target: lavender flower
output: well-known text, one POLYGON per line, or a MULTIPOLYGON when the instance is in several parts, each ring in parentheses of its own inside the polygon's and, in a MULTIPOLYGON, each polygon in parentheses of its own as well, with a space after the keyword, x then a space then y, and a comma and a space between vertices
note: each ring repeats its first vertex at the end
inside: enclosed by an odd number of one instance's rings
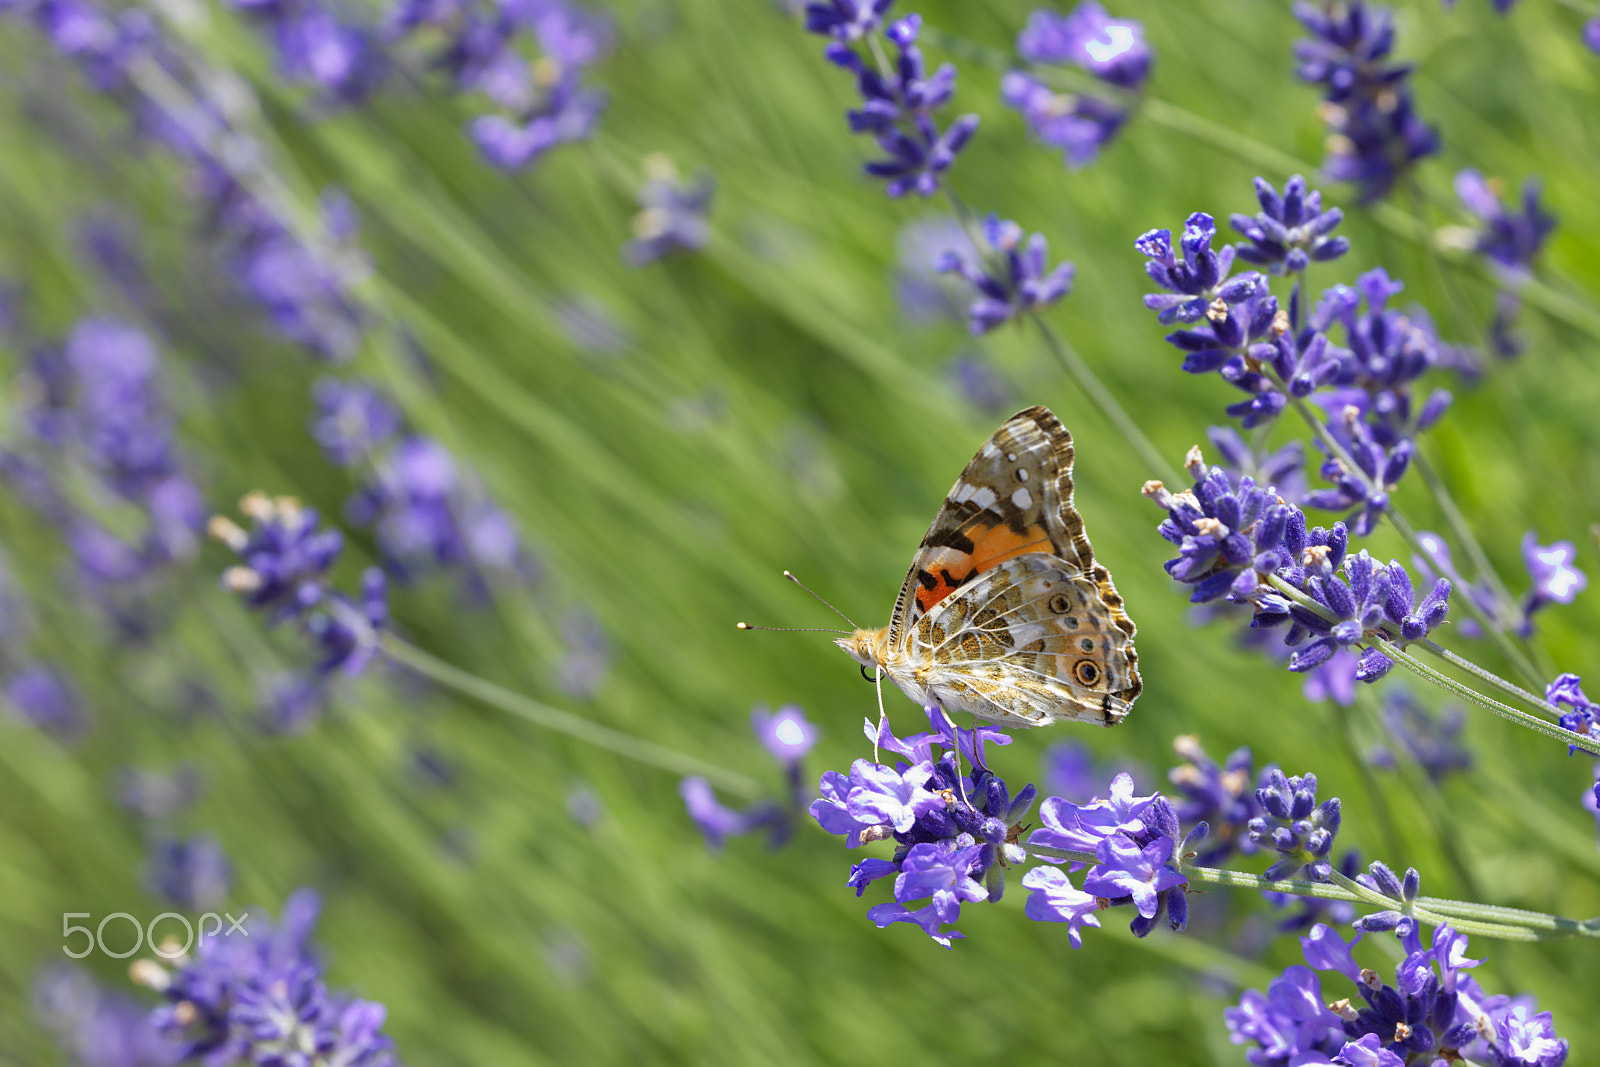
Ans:
POLYGON ((1195 588, 1190 600, 1200 603, 1223 599, 1253 607, 1252 628, 1263 629, 1290 623, 1284 643, 1295 650, 1288 669, 1307 672, 1324 664, 1340 649, 1364 647, 1355 675, 1359 681, 1374 682, 1393 666, 1383 647, 1421 639, 1444 621, 1452 584, 1443 578, 1418 602, 1408 571, 1396 560, 1383 566, 1364 551, 1347 558, 1348 532, 1343 522, 1308 532, 1304 512, 1244 478, 1234 485, 1218 466, 1207 471, 1198 448, 1191 450, 1186 467, 1196 479, 1193 489, 1174 495, 1158 482, 1147 482, 1144 492, 1170 516, 1157 529, 1165 539, 1179 547, 1179 556, 1165 564, 1170 576, 1195 588), (1315 608, 1278 590, 1273 581, 1281 582, 1316 604, 1315 608))
POLYGON ((171 838, 156 842, 152 848, 146 880, 151 889, 173 905, 192 912, 208 911, 222 904, 230 891, 233 877, 232 867, 219 842, 206 834, 185 839, 171 838))
POLYGON ((1539 206, 1540 183, 1531 177, 1523 186, 1521 211, 1513 215, 1501 202, 1495 191, 1479 172, 1470 169, 1459 172, 1455 179, 1455 190, 1463 205, 1481 220, 1483 226, 1473 234, 1472 248, 1490 261, 1507 284, 1516 286, 1530 277, 1534 261, 1557 221, 1539 206))
POLYGON ((1522 604, 1522 617, 1517 632, 1523 636, 1532 636, 1532 615, 1552 603, 1569 604, 1587 587, 1588 580, 1585 574, 1573 565, 1576 558, 1576 548, 1571 541, 1559 541, 1547 546, 1539 544, 1535 532, 1531 530, 1526 533, 1522 542, 1522 555, 1533 584, 1522 604))
POLYGON ((182 1050, 168 1041, 150 1022, 148 1008, 131 997, 101 986, 88 972, 73 964, 56 963, 42 970, 33 980, 32 1001, 38 1018, 55 1037, 60 1047, 84 1067, 176 1067, 182 1050))
POLYGON ((1071 64, 1121 91, 1105 97, 1084 93, 1060 93, 1038 77, 1019 71, 1008 72, 1001 81, 1002 101, 1021 112, 1031 130, 1044 144, 1063 149, 1068 166, 1079 167, 1092 161, 1103 147, 1112 140, 1132 112, 1148 74, 1152 54, 1138 22, 1110 18, 1100 4, 1086 0, 1066 16, 1044 8, 1033 12, 1016 42, 1018 54, 1032 64, 1071 64))
POLYGON ((1282 195, 1262 177, 1255 178, 1255 188, 1261 211, 1252 216, 1231 215, 1230 225, 1248 240, 1235 245, 1238 257, 1273 274, 1298 274, 1304 272, 1311 262, 1326 262, 1341 257, 1349 248, 1349 238, 1330 235, 1343 219, 1343 210, 1336 207, 1322 210, 1320 191, 1308 190, 1304 177, 1295 174, 1285 183, 1282 195))
POLYGON ((88 728, 88 720, 77 692, 64 675, 42 663, 24 668, 8 677, 0 691, 8 710, 15 719, 37 727, 53 738, 64 743, 71 743, 81 738, 88 728))
POLYGON ((1232 306, 1267 294, 1267 279, 1256 271, 1229 278, 1237 251, 1234 246, 1224 246, 1220 253, 1211 249, 1217 228, 1211 215, 1197 211, 1188 217, 1180 243, 1181 261, 1174 255, 1171 231, 1165 229, 1149 230, 1135 241, 1135 249, 1147 257, 1146 272, 1167 294, 1146 294, 1144 306, 1159 313, 1159 321, 1164 324, 1198 322, 1201 318, 1220 314, 1232 306))
POLYGON ((1001 79, 1001 99, 1006 105, 1020 112, 1033 134, 1045 145, 1062 150, 1068 167, 1079 168, 1093 161, 1103 147, 1113 139, 1131 113, 1129 107, 1091 95, 1057 91, 1040 79, 1020 71, 1009 71, 1001 79))
POLYGON ((1582 32, 1582 38, 1586 46, 1593 52, 1600 56, 1600 16, 1587 20, 1584 24, 1582 32))
POLYGON ((646 159, 645 168, 648 180, 640 192, 641 211, 633 219, 633 237, 623 249, 624 257, 631 266, 641 267, 676 251, 697 251, 705 246, 711 234, 706 216, 715 185, 709 175, 700 175, 690 184, 680 179, 671 160, 664 156, 656 155, 646 159))
POLYGON ((1100 80, 1127 89, 1142 89, 1154 54, 1144 39, 1143 25, 1135 21, 1114 19, 1095 0, 1084 0, 1071 13, 1063 15, 1049 9, 1039 9, 1032 12, 1016 43, 1018 53, 1028 62, 1038 64, 1071 64, 1081 67, 1100 80))
POLYGON ((605 94, 586 85, 586 72, 609 52, 613 35, 609 22, 570 0, 536 0, 513 4, 450 0, 401 0, 390 19, 392 33, 401 36, 429 26, 444 31, 451 39, 436 64, 452 77, 458 91, 484 95, 498 109, 471 121, 467 132, 489 162, 500 169, 517 170, 535 164, 558 145, 587 139, 593 132, 606 104, 605 94), (531 41, 540 55, 530 63, 523 42, 531 41))
POLYGON ((238 555, 242 562, 223 573, 222 586, 243 596, 251 607, 266 612, 270 626, 291 619, 301 626, 324 655, 318 669, 326 674, 335 670, 357 675, 377 653, 381 635, 388 623, 385 581, 381 571, 371 567, 364 573, 359 600, 332 589, 327 577, 344 545, 338 530, 321 530, 317 513, 289 497, 273 498, 253 492, 241 501, 240 510, 253 521, 249 533, 221 515, 212 518, 208 531, 238 555))
MULTIPOLYGON (((1451 707, 1434 716, 1408 690, 1396 688, 1385 693, 1382 699, 1380 715, 1388 737, 1436 783, 1452 772, 1470 769, 1472 765, 1471 753, 1460 741, 1465 715, 1460 707, 1451 707)), ((1396 758, 1388 748, 1379 748, 1368 757, 1377 766, 1393 767, 1396 758)))
POLYGON ((1173 747, 1187 762, 1168 770, 1168 779, 1185 799, 1175 812, 1181 824, 1206 823, 1210 829, 1207 846, 1195 857, 1194 863, 1204 866, 1218 866, 1235 853, 1250 854, 1258 848, 1255 839, 1247 833, 1250 822, 1261 815, 1262 809, 1253 784, 1253 759, 1248 748, 1238 748, 1219 765, 1204 751, 1195 735, 1185 735, 1174 738, 1173 747))
POLYGON ((788 705, 772 712, 763 707, 753 708, 751 716, 752 730, 765 748, 784 770, 786 781, 786 795, 783 802, 760 801, 741 812, 719 803, 711 784, 698 776, 687 777, 680 782, 680 792, 691 819, 701 831, 711 850, 720 850, 727 838, 766 828, 769 835, 769 847, 778 848, 787 841, 798 815, 808 805, 802 762, 818 739, 818 731, 797 705, 788 705))
POLYGON ((879 31, 884 16, 895 0, 823 0, 805 4, 806 28, 808 32, 829 36, 841 42, 850 43, 863 39, 879 31))
POLYGON ((371 30, 340 19, 333 10, 314 0, 230 0, 233 7, 261 24, 274 44, 281 72, 288 80, 316 86, 328 99, 357 104, 379 86, 386 69, 385 59, 371 30))
POLYGON ((1297 0, 1293 14, 1313 36, 1296 44, 1297 74, 1304 81, 1321 85, 1325 91, 1323 114, 1329 127, 1328 154, 1322 169, 1332 178, 1356 183, 1358 199, 1364 204, 1382 198, 1417 161, 1440 150, 1436 132, 1414 114, 1408 80, 1411 68, 1385 63, 1394 45, 1392 13, 1361 0, 1332 6, 1297 0))
MULTIPOLYGON (((1580 676, 1570 673, 1562 673, 1546 686, 1546 700, 1554 705, 1570 709, 1558 717, 1558 725, 1565 729, 1581 735, 1600 737, 1600 706, 1589 700, 1582 689, 1580 676)), ((1578 746, 1569 745, 1569 756, 1578 751, 1578 746)), ((1600 749, 1600 744, 1590 747, 1600 749)))
POLYGON ((401 427, 401 414, 386 397, 371 383, 359 380, 348 382, 323 377, 316 382, 313 392, 316 408, 310 427, 311 436, 321 445, 330 462, 343 467, 350 467, 368 461, 401 427))
POLYGON ((116 796, 119 804, 140 817, 149 820, 164 820, 179 814, 193 803, 202 791, 200 776, 194 767, 184 764, 175 768, 169 773, 129 767, 122 768, 117 777, 116 796))
POLYGON ((1304 868, 1312 881, 1327 881, 1332 866, 1327 858, 1340 824, 1340 802, 1337 796, 1317 804, 1317 781, 1315 775, 1288 777, 1274 767, 1264 775, 1263 786, 1256 790, 1256 800, 1263 812, 1247 823, 1251 841, 1259 846, 1272 848, 1280 857, 1264 875, 1270 880, 1285 879, 1304 868))
POLYGON ((1031 235, 1024 245, 1022 228, 1014 222, 989 215, 981 224, 981 233, 993 259, 993 264, 956 251, 945 251, 935 263, 936 271, 958 273, 971 284, 978 296, 968 308, 970 333, 986 333, 1013 319, 1037 312, 1059 300, 1070 292, 1075 270, 1071 263, 1062 263, 1047 270, 1047 242, 1042 234, 1031 235))
POLYGON ((258 921, 249 925, 247 936, 216 936, 199 941, 194 957, 182 959, 172 970, 152 960, 140 960, 133 969, 135 979, 161 993, 166 1003, 151 1015, 151 1023, 179 1046, 181 1060, 217 1064, 239 1062, 283 1065, 316 1062, 362 1067, 393 1067, 392 1041, 381 1032, 386 1013, 383 1005, 329 992, 308 941, 321 906, 316 892, 302 888, 287 899, 279 924, 258 921))
POLYGON ((947 63, 929 75, 916 41, 921 25, 921 15, 912 14, 890 25, 884 34, 899 52, 889 71, 880 71, 851 46, 836 40, 825 52, 830 62, 854 73, 863 106, 846 113, 852 132, 871 134, 887 158, 865 164, 866 174, 886 181, 887 195, 898 198, 912 192, 926 199, 939 189, 942 177, 974 134, 979 120, 975 114, 960 117, 941 133, 932 114, 951 100, 955 90, 955 68, 947 63))
POLYGON ((1395 927, 1407 956, 1397 967, 1393 986, 1355 963, 1351 950, 1361 937, 1347 944, 1329 926, 1317 924, 1300 940, 1308 966, 1293 965, 1271 983, 1267 995, 1250 989, 1236 1006, 1225 1010, 1224 1017, 1234 1044, 1255 1044, 1247 1056, 1251 1064, 1279 1066, 1291 1063, 1337 1063, 1367 1067, 1403 1067, 1461 1060, 1504 1067, 1560 1067, 1566 1060, 1568 1042, 1555 1036, 1550 1012, 1530 1016, 1526 1000, 1487 995, 1467 971, 1483 962, 1466 958, 1466 937, 1446 925, 1434 931, 1431 947, 1424 949, 1413 923, 1395 927), (1339 973, 1352 982, 1353 994, 1328 1006, 1328 999, 1314 970, 1339 973))

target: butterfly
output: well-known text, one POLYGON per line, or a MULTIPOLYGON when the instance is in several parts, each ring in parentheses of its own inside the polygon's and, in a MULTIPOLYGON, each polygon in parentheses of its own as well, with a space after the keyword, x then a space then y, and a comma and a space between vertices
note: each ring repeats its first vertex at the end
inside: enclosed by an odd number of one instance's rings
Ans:
POLYGON ((978 451, 951 490, 913 558, 887 627, 857 630, 835 642, 861 664, 888 678, 916 703, 963 711, 1001 726, 1033 727, 1068 719, 1112 727, 1125 717, 1142 688, 1133 641, 1136 630, 1106 569, 1096 562, 1081 517, 1073 505, 1072 436, 1046 407, 1036 405, 1009 418, 978 451))

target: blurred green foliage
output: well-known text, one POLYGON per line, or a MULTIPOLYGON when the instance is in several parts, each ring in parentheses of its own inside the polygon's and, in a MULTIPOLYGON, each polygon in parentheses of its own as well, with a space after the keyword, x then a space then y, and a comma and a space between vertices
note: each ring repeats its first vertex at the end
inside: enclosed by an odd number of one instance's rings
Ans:
MULTIPOLYGON (((1578 806, 1591 765, 1474 709, 1465 732, 1478 764, 1434 792, 1416 772, 1374 770, 1363 755, 1382 739, 1371 692, 1350 709, 1303 701, 1299 679, 1237 647, 1229 627, 1196 627, 1159 565, 1168 554, 1138 487, 1151 474, 1022 329, 973 342, 957 321, 915 324, 896 308, 897 235, 942 204, 889 201, 857 172, 866 146, 842 129, 850 88, 791 14, 765 2, 621 0, 619 49, 599 71, 612 99, 598 136, 513 181, 483 165, 462 133, 466 104, 404 80, 362 109, 315 115, 243 24, 211 4, 184 31, 203 54, 259 95, 259 125, 297 196, 343 185, 359 204, 376 293, 427 355, 372 342, 352 366, 398 395, 410 420, 468 461, 524 531, 541 564, 539 580, 468 608, 447 578, 398 592, 394 608, 408 638, 463 668, 624 731, 781 785, 746 725, 752 704, 798 702, 827 732, 807 766, 812 776, 865 754, 858 724, 876 705, 855 669, 818 635, 741 635, 733 621, 828 626, 824 611, 778 577, 790 568, 865 626, 883 622, 911 551, 956 471, 1004 414, 1047 402, 1077 437, 1079 507, 1136 620, 1146 692, 1125 726, 1107 733, 1067 725, 1021 736, 995 762, 1014 785, 1035 778, 1045 746, 1069 734, 1161 781, 1174 735, 1194 732, 1217 758, 1239 744, 1345 799, 1343 843, 1424 875, 1424 892, 1584 916, 1600 912, 1593 819, 1578 806), (717 179, 707 251, 633 271, 620 259, 643 157, 657 151, 717 179), (589 699, 561 693, 562 619, 591 612, 608 636, 612 666, 589 699), (976 358, 1004 381, 1002 405, 978 408, 950 377, 958 356, 976 358), (615 351, 587 352, 560 325, 572 305, 604 318, 624 339, 615 351)), ((206 791, 177 827, 217 834, 239 873, 229 907, 274 911, 297 885, 323 889, 330 980, 383 1002, 408 1064, 955 1062, 1057 1059, 1109 1064, 1241 1062, 1220 1021, 1223 1004, 1299 955, 1254 895, 1216 890, 1196 900, 1191 931, 1132 940, 1117 912, 1074 953, 1060 929, 1024 921, 1020 885, 996 906, 967 908, 950 954, 903 926, 877 932, 844 882, 851 855, 809 825, 778 853, 744 839, 711 856, 683 812, 673 776, 531 727, 445 692, 382 675, 342 686, 329 714, 304 737, 266 737, 254 726, 259 685, 301 653, 292 635, 265 632, 214 585, 226 554, 214 545, 171 586, 172 628, 144 646, 120 646, 62 590, 63 546, 38 517, 0 493, 5 561, 33 607, 32 654, 63 664, 83 691, 95 725, 76 748, 0 720, 0 1060, 53 1062, 28 1006, 31 977, 61 951, 60 914, 164 911, 140 880, 148 831, 113 802, 117 768, 198 766, 206 791), (436 749, 459 770, 453 786, 428 786, 412 769, 417 748, 436 749), (590 826, 568 813, 574 793, 596 796, 603 814, 590 826)), ((1445 152, 1422 166, 1419 198, 1349 215, 1353 255, 1312 275, 1327 285, 1381 262, 1458 342, 1478 340, 1493 286, 1476 265, 1432 256, 1416 232, 1459 221, 1449 178, 1466 165, 1515 183, 1538 173, 1560 223, 1524 323, 1531 350, 1468 392, 1423 446, 1514 589, 1523 530, 1581 542, 1580 567, 1596 569, 1588 530, 1600 491, 1598 338, 1600 61, 1582 48, 1573 10, 1527 3, 1502 20, 1485 3, 1403 3, 1397 53, 1419 63, 1418 109, 1441 129, 1445 152)), ((251 488, 292 493, 335 517, 354 484, 306 436, 310 384, 324 369, 267 336, 190 251, 202 226, 169 158, 139 147, 120 117, 21 26, 0 31, 0 265, 34 334, 57 337, 84 313, 120 314, 158 334, 185 441, 218 511, 251 488), (81 251, 81 224, 108 215, 135 228, 161 314, 131 305, 81 251)), ((1157 53, 1150 105, 1093 167, 1069 172, 996 102, 998 72, 963 62, 956 105, 984 122, 953 176, 964 200, 1040 231, 1079 268, 1076 292, 1050 316, 1175 463, 1234 398, 1218 380, 1186 377, 1138 298, 1147 287, 1132 238, 1192 212, 1254 211, 1249 179, 1312 172, 1321 152, 1315 93, 1289 75, 1296 26, 1283 3, 1120 0, 1114 13, 1143 20, 1157 53)), ((1486 988, 1535 994, 1584 1062, 1600 1035, 1588 995, 1600 973, 1592 944, 1475 944, 1486 988)), ((932 27, 1006 49, 1029 5, 945 1, 917 5, 932 27)), ((1593 593, 1540 619, 1546 664, 1584 672, 1600 621, 1593 593)), ((1425 529, 1442 520, 1415 478, 1399 503, 1425 529)), ((372 558, 366 534, 353 530, 348 575, 372 558)), ((892 719, 914 730, 920 713, 892 693, 892 719)), ((1451 637, 1448 644, 1499 666, 1488 648, 1451 637)), ((120 963, 95 958, 96 973, 120 986, 120 963)))

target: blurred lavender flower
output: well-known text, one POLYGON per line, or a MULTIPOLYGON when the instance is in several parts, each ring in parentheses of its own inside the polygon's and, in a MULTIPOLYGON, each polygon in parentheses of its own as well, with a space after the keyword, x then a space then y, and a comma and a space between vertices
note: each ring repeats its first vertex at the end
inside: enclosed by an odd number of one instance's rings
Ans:
POLYGON ((593 614, 582 608, 571 608, 564 614, 559 627, 564 648, 562 658, 557 668, 556 686, 563 692, 578 699, 588 699, 597 691, 610 667, 612 658, 610 643, 600 622, 593 614))
POLYGON ((1017 52, 1028 62, 1038 64, 1069 64, 1080 66, 1098 79, 1123 88, 1136 90, 1142 88, 1154 54, 1145 40, 1142 25, 1136 21, 1112 19, 1095 0, 1085 0, 1070 13, 1064 15, 1049 9, 1034 10, 1016 42, 1017 52))
POLYGON ((224 902, 232 886, 232 867, 219 841, 207 835, 198 835, 186 839, 170 838, 155 843, 152 847, 146 878, 150 889, 173 905, 192 912, 213 910, 224 902))
POLYGON ((946 376, 957 395, 981 410, 993 414, 1009 408, 1012 389, 1003 376, 986 360, 980 356, 961 354, 952 359, 947 367, 946 376))
MULTIPOLYGON (((1461 707, 1448 707, 1436 715, 1430 713, 1415 696, 1405 689, 1397 688, 1384 693, 1381 703, 1381 718, 1389 740, 1425 771, 1432 782, 1437 783, 1451 772, 1469 770, 1473 764, 1471 754, 1460 740, 1465 718, 1461 707)), ((1396 755, 1388 748, 1379 747, 1369 754, 1368 760, 1379 767, 1394 768, 1396 755)))
POLYGON ((451 76, 458 91, 482 94, 499 109, 469 123, 469 134, 487 160, 499 169, 518 170, 537 163, 556 146, 589 138, 606 104, 605 94, 586 85, 586 72, 611 50, 613 32, 609 20, 569 0, 524 0, 514 3, 462 0, 398 0, 389 18, 390 35, 399 38, 429 27, 443 32, 450 40, 435 64, 451 76), (531 42, 539 55, 530 62, 523 42, 531 42))
POLYGON ((1325 89, 1322 115, 1330 130, 1323 171, 1334 179, 1355 183, 1359 202, 1368 203, 1382 198, 1417 161, 1440 150, 1438 134, 1414 113, 1408 79, 1412 68, 1385 63, 1394 45, 1393 19, 1390 10, 1358 0, 1336 6, 1296 0, 1293 14, 1313 36, 1294 45, 1298 77, 1325 89))
POLYGON ((1513 286, 1528 279, 1534 261, 1557 221, 1542 209, 1539 203, 1541 187, 1537 179, 1530 178, 1523 186, 1521 212, 1513 214, 1503 205, 1491 184, 1476 170, 1459 171, 1455 179, 1455 190, 1463 205, 1481 220, 1483 227, 1472 234, 1472 248, 1490 261, 1502 278, 1513 286))
POLYGON ((680 783, 680 793, 689 815, 713 851, 720 851, 728 838, 766 828, 769 848, 779 848, 788 840, 799 814, 805 807, 807 796, 803 783, 802 761, 818 739, 818 729, 808 721, 799 706, 789 705, 772 712, 758 706, 751 711, 751 726, 758 739, 786 773, 786 798, 782 801, 758 801, 742 811, 729 808, 717 800, 714 789, 706 779, 696 776, 684 778, 680 783))
POLYGON ((364 574, 358 600, 332 588, 327 578, 344 544, 338 530, 321 530, 318 513, 287 497, 273 498, 253 492, 241 501, 240 510, 253 521, 249 533, 221 515, 212 517, 208 531, 238 555, 242 562, 223 573, 222 586, 244 597, 248 605, 265 612, 269 626, 289 619, 299 624, 322 654, 319 670, 325 674, 338 670, 350 675, 359 674, 377 653, 382 632, 388 628, 388 612, 383 572, 371 567, 364 574))
POLYGON ((327 99, 352 104, 360 102, 379 86, 386 69, 386 60, 371 29, 340 19, 333 9, 315 0, 230 0, 231 6, 263 26, 276 51, 280 70, 288 80, 316 86, 327 99))
POLYGON ((1076 267, 1067 261, 1047 270, 1047 242, 1042 234, 1034 234, 1024 242, 1024 231, 1014 222, 990 215, 981 223, 981 233, 987 247, 982 259, 964 252, 946 251, 935 263, 937 271, 958 273, 970 283, 978 295, 968 308, 970 333, 987 333, 1009 321, 1042 310, 1070 293, 1076 267))
POLYGON ((1582 38, 1586 46, 1593 52, 1600 56, 1600 16, 1587 20, 1584 24, 1582 32, 1582 38))
POLYGON ((911 14, 887 27, 884 34, 899 53, 888 70, 880 70, 843 40, 835 39, 824 52, 830 62, 853 73, 863 100, 861 107, 846 113, 852 133, 872 135, 887 158, 864 164, 865 173, 886 182, 886 192, 893 198, 913 192, 925 198, 938 191, 942 177, 972 137, 979 123, 976 115, 960 116, 941 133, 933 116, 954 95, 956 70, 947 63, 929 75, 916 41, 921 25, 921 15, 911 14))
POLYGON ((898 260, 894 276, 898 305, 908 319, 918 326, 960 316, 957 288, 960 283, 943 277, 935 266, 946 253, 971 251, 971 242, 957 220, 945 214, 914 219, 901 229, 897 239, 898 260))
POLYGON ((310 424, 311 436, 321 445, 330 462, 343 467, 355 466, 368 460, 401 428, 401 415, 390 401, 369 382, 358 380, 347 382, 329 378, 320 378, 312 390, 317 410, 310 424))
POLYGON ((706 216, 716 184, 709 175, 701 174, 690 184, 680 179, 673 163, 667 156, 656 154, 645 159, 646 182, 639 194, 641 210, 633 219, 633 237, 623 248, 624 257, 631 266, 641 267, 676 251, 697 251, 704 247, 711 235, 706 216))
POLYGON ((1107 98, 1083 93, 1057 92, 1041 79, 1020 71, 1011 71, 1002 77, 1001 96, 1005 103, 1021 112, 1035 135, 1047 145, 1063 149, 1068 166, 1077 167, 1090 162, 1115 135, 1132 112, 1147 75, 1153 55, 1137 22, 1110 18, 1100 4, 1086 0, 1066 16, 1044 8, 1033 12, 1016 42, 1018 54, 1032 64, 1072 64, 1101 81, 1125 91, 1107 98))
POLYGON ((325 692, 318 679, 300 673, 278 673, 266 679, 259 685, 258 704, 261 726, 269 733, 293 736, 303 734, 320 719, 325 707, 325 692))
POLYGON ((1061 797, 1076 804, 1088 804, 1098 792, 1104 792, 1105 784, 1124 772, 1137 779, 1148 777, 1148 770, 1136 762, 1122 759, 1113 760, 1109 765, 1097 764, 1089 747, 1080 741, 1068 740, 1052 744, 1043 753, 1041 768, 1041 791, 1051 796, 1061 797))
POLYGON ((1271 488, 1288 503, 1302 503, 1308 489, 1304 473, 1304 451, 1299 441, 1291 441, 1275 452, 1258 455, 1236 430, 1230 427, 1213 425, 1207 428, 1207 438, 1221 456, 1220 466, 1233 483, 1244 477, 1251 477, 1257 485, 1271 488))
POLYGON ((1194 863, 1205 866, 1217 866, 1236 853, 1251 854, 1257 850, 1257 843, 1247 831, 1250 822, 1263 813, 1253 783, 1253 758, 1248 748, 1238 748, 1220 765, 1206 753, 1194 735, 1183 735, 1174 739, 1173 747, 1186 762, 1168 770, 1168 779, 1184 798, 1176 812, 1179 822, 1185 824, 1206 823, 1210 829, 1206 846, 1196 855, 1194 863))
POLYGON ((329 992, 308 942, 321 906, 316 892, 304 888, 289 896, 278 924, 257 920, 248 925, 248 936, 216 936, 199 942, 194 957, 181 960, 171 969, 150 959, 138 961, 132 972, 136 980, 162 994, 166 1003, 152 1014, 151 1023, 179 1045, 182 1060, 218 1064, 238 1062, 290 1065, 316 1062, 361 1067, 393 1067, 392 1041, 381 1032, 386 1014, 383 1005, 329 992))
POLYGON ((65 743, 75 742, 87 732, 89 721, 78 693, 65 676, 53 668, 36 663, 11 674, 0 688, 0 694, 13 718, 37 727, 56 740, 65 743))
POLYGON ((1539 545, 1535 531, 1528 530, 1522 541, 1522 555, 1533 584, 1521 607, 1522 617, 1516 632, 1523 636, 1532 636, 1532 615, 1552 603, 1569 604, 1587 587, 1588 577, 1574 566, 1577 550, 1571 541, 1558 541, 1550 545, 1539 545))
POLYGON ((1349 249, 1349 238, 1329 235, 1343 220, 1343 210, 1335 207, 1322 211, 1320 191, 1308 189, 1303 177, 1295 174, 1285 184, 1281 195, 1264 178, 1255 178, 1255 189, 1261 210, 1253 216, 1232 214, 1229 225, 1248 240, 1235 245, 1238 257, 1273 274, 1298 274, 1305 271, 1311 262, 1326 262, 1343 256, 1349 249))
POLYGON ((200 775, 193 766, 182 764, 167 773, 131 767, 123 767, 117 777, 116 793, 119 804, 142 818, 150 820, 163 820, 171 818, 188 808, 202 791, 200 775))
POLYGON ((32 1002, 38 1018, 53 1035, 60 1047, 84 1067, 177 1067, 183 1050, 169 1041, 150 1023, 148 1008, 131 997, 102 987, 89 973, 75 964, 56 963, 41 970, 32 983, 32 1002))

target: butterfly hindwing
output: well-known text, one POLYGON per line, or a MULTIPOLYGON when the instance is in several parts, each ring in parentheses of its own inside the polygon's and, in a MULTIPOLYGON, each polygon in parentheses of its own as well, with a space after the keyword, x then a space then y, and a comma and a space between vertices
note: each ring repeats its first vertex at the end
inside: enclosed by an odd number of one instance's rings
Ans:
POLYGON ((1029 553, 1055 555, 1087 572, 1092 566, 1093 554, 1072 501, 1073 440, 1068 432, 1048 409, 1037 405, 1009 418, 978 451, 952 488, 919 547, 897 599, 890 625, 890 644, 902 641, 922 616, 964 584, 1005 561, 1029 553))
POLYGON ((1031 553, 1008 559, 959 589, 922 617, 909 637, 907 652, 912 660, 930 663, 925 688, 946 708, 960 708, 1000 725, 1037 726, 1068 718, 1107 726, 1119 723, 1140 691, 1130 621, 1105 600, 1101 584, 1066 561, 1048 555, 1031 553))

